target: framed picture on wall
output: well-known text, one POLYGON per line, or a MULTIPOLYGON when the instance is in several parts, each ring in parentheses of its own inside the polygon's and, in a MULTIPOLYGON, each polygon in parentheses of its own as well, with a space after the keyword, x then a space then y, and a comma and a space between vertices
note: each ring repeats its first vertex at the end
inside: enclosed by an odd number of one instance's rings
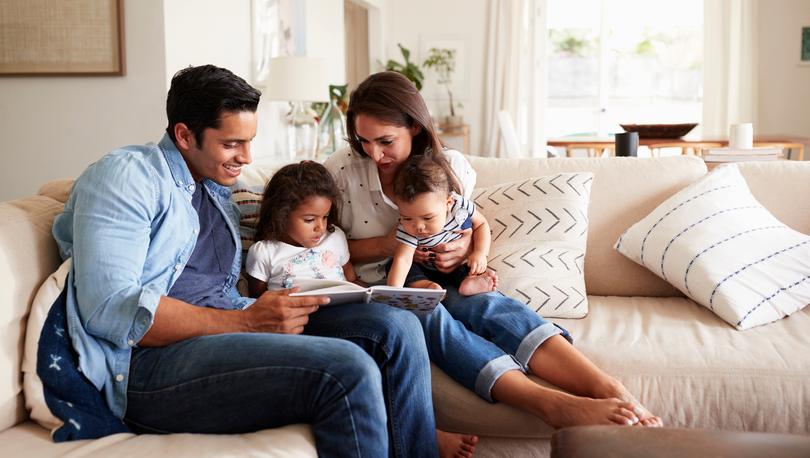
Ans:
POLYGON ((804 65, 810 65, 810 26, 803 26, 801 34, 800 57, 800 63, 804 65))
POLYGON ((0 75, 58 75, 63 76, 124 75, 124 56, 123 0, 79 0, 63 1, 41 0, 2 0, 0 4, 0 75))

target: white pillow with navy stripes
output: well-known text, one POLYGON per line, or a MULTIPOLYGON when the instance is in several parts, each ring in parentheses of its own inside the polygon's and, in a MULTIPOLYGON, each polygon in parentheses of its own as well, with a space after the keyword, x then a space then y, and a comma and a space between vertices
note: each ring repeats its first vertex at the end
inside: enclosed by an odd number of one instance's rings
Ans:
POLYGON ((801 309, 810 303, 810 236, 795 231, 778 220, 754 198, 736 165, 730 164, 716 169, 662 203, 650 214, 623 233, 614 246, 624 255, 647 268, 677 288, 694 301, 706 307, 730 324, 741 330, 776 321, 801 309))

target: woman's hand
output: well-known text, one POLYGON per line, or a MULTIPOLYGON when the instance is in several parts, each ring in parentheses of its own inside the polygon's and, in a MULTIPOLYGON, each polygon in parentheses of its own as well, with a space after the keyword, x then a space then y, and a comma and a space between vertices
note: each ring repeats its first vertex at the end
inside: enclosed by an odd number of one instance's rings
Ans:
POLYGON ((438 245, 425 254, 428 261, 420 261, 428 264, 432 263, 438 271, 445 273, 453 271, 467 259, 469 251, 471 247, 472 233, 472 229, 466 229, 457 232, 463 236, 454 241, 438 245))

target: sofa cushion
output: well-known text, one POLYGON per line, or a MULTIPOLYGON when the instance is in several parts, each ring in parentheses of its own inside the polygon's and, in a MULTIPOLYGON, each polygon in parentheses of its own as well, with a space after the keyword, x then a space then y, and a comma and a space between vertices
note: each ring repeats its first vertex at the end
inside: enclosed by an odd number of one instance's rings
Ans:
POLYGON ((0 433, 0 456, 35 458, 73 456, 104 458, 108 457, 143 456, 160 456, 176 458, 195 458, 228 456, 269 458, 284 457, 317 457, 312 430, 306 425, 298 424, 246 434, 221 435, 207 434, 136 435, 127 433, 117 434, 99 439, 54 443, 48 435, 46 430, 31 422, 25 422, 0 433))
POLYGON ((616 239, 631 223, 639 220, 667 198, 705 174, 707 166, 699 157, 678 157, 650 158, 607 158, 505 159, 474 157, 468 158, 477 172, 477 185, 483 188, 500 183, 565 172, 590 172, 595 175, 588 215, 589 223, 587 254, 585 261, 585 282, 589 294, 598 295, 643 296, 681 296, 680 292, 653 274, 619 254, 612 247, 616 239))
POLYGON ((520 300, 545 317, 581 318, 588 313, 583 270, 588 227, 587 217, 593 173, 559 173, 475 189, 473 195, 475 205, 488 220, 492 234, 492 242, 487 265, 499 275, 498 289, 506 295, 520 300))
POLYGON ((810 301, 810 236, 799 233, 780 222, 754 198, 735 164, 719 167, 703 178, 668 199, 647 216, 627 230, 616 243, 616 249, 669 282, 695 301, 702 304, 739 329, 746 329, 777 320, 806 306, 810 301))
MULTIPOLYGON (((583 319, 558 319, 553 322, 567 328, 574 338, 575 346, 606 372, 622 381, 644 406, 663 419, 665 426, 810 434, 810 352, 798 350, 810 348, 810 309, 805 309, 777 322, 741 333, 728 326, 708 310, 686 298, 661 298, 589 296, 589 314, 583 319)), ((466 431, 486 436, 521 437, 549 437, 553 430, 540 420, 516 408, 500 403, 490 404, 455 382, 434 366, 432 370, 434 401, 438 427, 453 431, 466 431)))
POLYGON ((59 266, 60 262, 56 245, 51 234, 52 220, 64 205, 49 197, 35 196, 12 201, 0 203, 0 260, 0 305, 0 349, 0 431, 26 419, 22 389, 21 363, 23 354, 25 326, 30 306, 37 289, 44 279, 59 266))

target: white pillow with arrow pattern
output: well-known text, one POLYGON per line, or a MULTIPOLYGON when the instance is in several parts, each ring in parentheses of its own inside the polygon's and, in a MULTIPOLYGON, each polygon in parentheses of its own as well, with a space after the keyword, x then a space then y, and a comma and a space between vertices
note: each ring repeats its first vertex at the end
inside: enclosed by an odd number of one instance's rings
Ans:
POLYGON ((492 232, 492 244, 488 259, 488 266, 499 275, 499 290, 504 294, 526 303, 528 307, 545 317, 568 318, 581 318, 587 314, 588 309, 583 270, 588 228, 588 210, 593 173, 561 173, 476 189, 472 195, 477 208, 488 219, 492 232))

